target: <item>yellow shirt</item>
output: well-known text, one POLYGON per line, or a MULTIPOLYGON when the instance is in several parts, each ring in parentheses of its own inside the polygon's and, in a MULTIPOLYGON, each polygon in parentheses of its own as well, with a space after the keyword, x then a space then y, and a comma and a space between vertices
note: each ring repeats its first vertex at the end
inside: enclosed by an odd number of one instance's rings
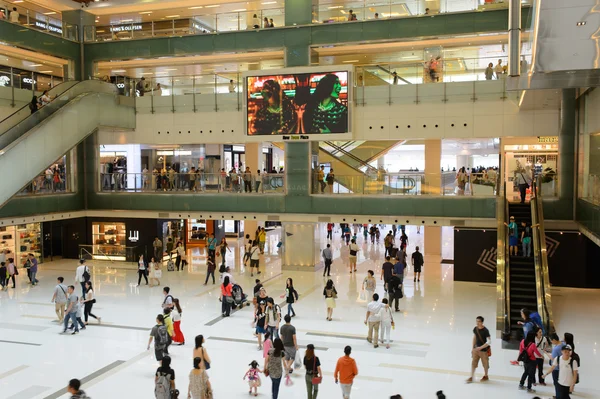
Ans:
POLYGON ((170 315, 164 315, 164 323, 167 328, 168 335, 172 337, 174 335, 174 331, 172 319, 171 319, 170 315))

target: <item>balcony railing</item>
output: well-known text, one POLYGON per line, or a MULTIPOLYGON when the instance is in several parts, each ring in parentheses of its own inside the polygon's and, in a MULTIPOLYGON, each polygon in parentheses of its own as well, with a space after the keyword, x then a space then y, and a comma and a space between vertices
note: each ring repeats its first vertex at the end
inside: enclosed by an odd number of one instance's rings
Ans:
POLYGON ((15 195, 18 196, 28 196, 49 195, 73 193, 73 176, 70 172, 61 171, 55 174, 51 171, 40 174, 29 183, 22 190, 15 195))
POLYGON ((79 41, 79 26, 75 24, 70 24, 65 22, 60 19, 60 14, 48 9, 49 16, 41 12, 35 11, 22 6, 21 3, 15 3, 3 8, 0 4, 0 10, 6 10, 0 13, 6 21, 57 36, 73 41, 79 41), (16 7, 19 16, 17 21, 13 20, 10 15, 14 5, 16 7))
MULTIPOLYGON (((260 10, 247 10, 236 12, 194 15, 188 17, 114 24, 101 26, 95 25, 84 26, 84 42, 96 42, 190 35, 213 34, 225 32, 261 29, 269 29, 285 27, 285 10, 281 8, 267 8, 260 10)), ((312 24, 337 23, 352 23, 356 21, 403 18, 470 11, 482 11, 508 8, 508 0, 473 0, 469 1, 459 0, 440 0, 436 7, 429 8, 426 2, 415 2, 410 6, 405 2, 393 0, 380 2, 375 5, 365 0, 359 3, 353 2, 351 7, 348 3, 324 3, 314 6, 312 10, 312 24)), ((532 0, 522 0, 522 4, 529 5, 532 0)))
POLYGON ((235 194, 283 194, 285 190, 285 174, 266 173, 258 175, 253 173, 246 179, 243 173, 236 174, 206 173, 168 173, 156 172, 128 173, 125 171, 113 173, 100 173, 98 185, 101 192, 112 192, 182 194, 220 193, 235 194))
POLYGON ((600 205, 600 175, 590 174, 588 176, 587 189, 587 193, 584 197, 584 199, 596 205, 600 205))

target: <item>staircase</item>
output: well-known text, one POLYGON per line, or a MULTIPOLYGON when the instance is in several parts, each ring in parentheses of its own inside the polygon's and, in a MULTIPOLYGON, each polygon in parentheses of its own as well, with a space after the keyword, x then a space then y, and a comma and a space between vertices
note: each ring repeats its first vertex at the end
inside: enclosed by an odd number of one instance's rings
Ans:
MULTIPOLYGON (((523 307, 537 312, 537 300, 535 268, 534 257, 524 257, 521 250, 521 245, 519 244, 519 249, 518 256, 510 256, 509 266, 510 270, 509 276, 510 280, 510 324, 511 340, 516 340, 518 343, 523 337, 522 326, 516 323, 522 320, 520 312, 523 307)), ((509 203, 509 217, 514 215, 516 223, 520 226, 522 221, 526 221, 529 226, 531 225, 531 209, 530 204, 509 203)))

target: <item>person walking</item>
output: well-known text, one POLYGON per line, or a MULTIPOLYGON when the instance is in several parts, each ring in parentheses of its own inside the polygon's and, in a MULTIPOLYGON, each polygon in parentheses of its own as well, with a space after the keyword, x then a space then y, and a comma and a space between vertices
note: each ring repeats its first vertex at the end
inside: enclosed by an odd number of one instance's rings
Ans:
POLYGON ((327 173, 325 180, 327 184, 329 193, 332 194, 334 194, 333 193, 335 178, 334 170, 332 169, 330 169, 329 173, 327 173))
POLYGON ((261 274, 260 269, 259 271, 260 255, 261 251, 260 250, 258 242, 254 240, 251 245, 249 258, 250 256, 250 261, 251 277, 255 276, 254 275, 254 270, 256 270, 256 275, 261 274))
POLYGON ((478 366, 479 360, 481 360, 484 371, 484 375, 480 381, 483 382, 489 380, 488 374, 489 364, 489 355, 491 352, 491 337, 488 329, 484 325, 484 318, 481 316, 477 316, 476 321, 476 325, 473 330, 472 352, 471 376, 467 379, 466 383, 472 383, 473 381, 475 371, 478 366))
POLYGON ((210 399, 213 397, 212 392, 212 387, 210 383, 208 375, 204 366, 204 363, 200 357, 195 357, 193 360, 193 368, 190 372, 189 377, 188 393, 187 397, 190 399, 210 399))
POLYGON ((222 283, 221 288, 221 294, 220 298, 222 305, 222 317, 229 317, 231 310, 231 303, 233 303, 232 290, 233 286, 230 282, 229 276, 225 276, 222 283))
MULTIPOLYGON (((254 314, 254 319, 253 324, 255 327, 255 334, 257 338, 258 342, 258 349, 261 350, 263 349, 262 336, 267 334, 267 330, 265 329, 266 323, 266 299, 264 300, 259 300, 256 307, 254 314)), ((263 292, 264 288, 260 291, 263 292)), ((268 335, 271 336, 271 334, 268 335)))
POLYGON ((522 221, 521 224, 521 237, 520 237, 522 245, 522 256, 527 257, 531 257, 532 238, 532 234, 531 227, 527 225, 526 221, 522 221))
POLYGON ((536 391, 532 388, 534 381, 535 383, 536 358, 541 356, 535 342, 536 331, 530 331, 520 344, 519 355, 519 360, 523 362, 523 366, 524 370, 520 380, 519 387, 520 390, 524 390, 525 379, 527 379, 527 393, 533 393, 536 391))
POLYGON ((372 297, 372 301, 367 305, 367 310, 365 319, 364 324, 368 326, 368 330, 367 341, 374 344, 374 348, 378 348, 378 343, 380 323, 381 322, 380 311, 382 306, 379 300, 379 295, 375 293, 372 297))
POLYGON ((246 168, 242 176, 244 184, 244 190, 247 194, 252 192, 252 173, 249 167, 246 167, 246 168))
POLYGON ((573 349, 568 343, 561 346, 561 352, 562 356, 553 358, 553 365, 547 373, 543 375, 544 379, 549 373, 554 373, 557 368, 558 376, 556 383, 556 399, 570 399, 570 393, 573 391, 578 379, 578 375, 579 363, 572 357, 573 349))
POLYGON ((288 314, 284 318, 285 324, 281 328, 281 337, 284 347, 284 364, 286 372, 290 374, 293 372, 293 366, 296 355, 298 348, 296 336, 296 331, 295 327, 291 323, 291 318, 288 314))
POLYGON ((200 358, 204 369, 210 369, 211 359, 205 348, 203 346, 205 342, 203 335, 197 335, 194 341, 195 345, 193 351, 193 358, 200 358))
POLYGON ((384 257, 390 255, 391 257, 391 248, 393 248, 395 232, 393 235, 391 229, 386 236, 384 240, 385 251, 384 256, 384 257))
POLYGON ((68 384, 67 391, 67 392, 72 395, 70 399, 90 399, 90 398, 81 388, 81 381, 77 379, 71 379, 68 384))
POLYGON ((323 291, 323 295, 324 295, 327 308, 327 316, 325 320, 332 321, 332 317, 333 309, 335 309, 336 305, 337 291, 331 279, 329 278, 323 291))
POLYGON ((221 258, 221 266, 225 266, 226 262, 226 253, 228 249, 230 253, 232 251, 229 247, 225 237, 223 237, 219 246, 219 251, 221 258))
POLYGON ((386 285, 394 273, 393 274, 394 269, 394 265, 391 261, 391 257, 387 255, 386 260, 382 266, 380 280, 383 280, 386 285))
POLYGON ((354 378, 358 375, 358 371, 356 363, 354 359, 350 357, 352 349, 349 345, 344 348, 344 355, 338 359, 334 373, 335 384, 339 382, 341 387, 342 393, 344 399, 349 399, 354 378))
POLYGON ((380 341, 385 344, 387 349, 389 349, 391 340, 390 338, 391 334, 391 329, 395 327, 394 319, 393 318, 393 314, 389 305, 387 298, 382 298, 382 305, 380 313, 381 321, 380 331, 381 331, 380 341))
POLYGON ((493 63, 489 63, 484 73, 486 81, 487 80, 492 80, 494 75, 493 63))
POLYGON ((82 291, 82 298, 85 299, 85 282, 90 280, 90 274, 89 269, 85 263, 85 259, 80 259, 79 263, 81 264, 76 268, 76 272, 75 281, 79 283, 80 283, 82 291))
POLYGON ((173 297, 170 293, 170 287, 167 286, 163 288, 164 301, 163 299, 162 307, 163 309, 167 308, 172 309, 174 306, 173 297))
POLYGON ((263 254, 264 254, 264 250, 266 241, 266 232, 264 227, 260 227, 260 229, 257 235, 258 244, 259 244, 260 253, 263 254))
POLYGON ((31 266, 30 266, 29 270, 30 274, 30 278, 33 286, 37 285, 39 282, 36 277, 37 276, 38 266, 38 262, 36 258, 33 254, 34 253, 29 253, 28 256, 28 261, 29 261, 31 266))
POLYGON ((159 262, 156 262, 154 257, 152 257, 148 267, 150 271, 150 287, 156 286, 160 286, 160 278, 162 278, 162 274, 161 265, 159 262))
MULTIPOLYGON (((330 276, 331 267, 333 258, 333 256, 330 243, 329 245, 328 243, 326 247, 322 252, 322 256, 324 261, 324 267, 323 276, 330 276)), ((331 232, 332 231, 328 231, 328 237, 331 232)))
POLYGON ((411 256, 411 261, 413 268, 414 278, 414 282, 420 282, 420 277, 422 268, 424 264, 424 261, 423 256, 421 252, 419 252, 419 246, 416 246, 416 249, 411 256))
POLYGON ((57 284, 55 287, 53 295, 51 302, 55 303, 55 311, 58 318, 58 322, 61 323, 63 322, 65 315, 65 311, 67 300, 67 292, 68 288, 64 283, 63 285, 64 279, 63 277, 57 277, 57 284))
POLYGON ((526 197, 526 191, 529 187, 532 180, 531 175, 529 171, 529 165, 525 168, 520 167, 520 168, 514 172, 514 179, 519 189, 520 197, 520 203, 525 203, 526 197))
POLYGON ((247 266, 247 263, 250 259, 252 245, 252 241, 249 234, 246 234, 245 236, 244 253, 242 261, 243 265, 243 266, 247 266))
POLYGON ((175 371, 171 367, 171 360, 170 356, 164 356, 161 361, 161 366, 157 370, 155 376, 155 395, 156 399, 169 399, 173 397, 172 392, 176 389, 175 380, 175 371))
POLYGON ((167 347, 170 339, 167 328, 164 323, 164 317, 162 314, 158 314, 156 318, 156 324, 151 330, 147 346, 147 350, 149 350, 152 343, 154 340, 154 348, 155 356, 156 360, 160 362, 164 357, 167 353, 167 347))
MULTIPOLYGON (((349 246, 349 261, 350 273, 352 273, 352 271, 357 272, 357 254, 360 249, 359 248, 357 244, 355 239, 351 239, 351 243, 349 246)), ((345 228, 349 230, 348 226, 345 228)))
POLYGON ((7 289, 7 280, 8 274, 7 270, 6 263, 5 261, 0 261, 0 287, 2 291, 6 291, 7 289))
POLYGON ((213 260, 214 260, 216 256, 216 252, 217 240, 214 234, 215 233, 210 233, 208 240, 207 239, 208 256, 213 258, 213 260))
POLYGON ((259 373, 263 372, 259 369, 257 361, 253 360, 249 365, 250 367, 243 377, 244 381, 248 377, 249 390, 249 394, 252 395, 254 390, 254 396, 258 396, 257 390, 260 385, 261 387, 261 381, 259 373))
POLYGON ((266 320, 265 324, 266 326, 266 330, 270 333, 273 338, 279 338, 279 327, 281 320, 281 310, 279 305, 275 304, 273 298, 269 297, 266 301, 267 302, 266 313, 266 320))
POLYGON ((278 399, 281 380, 283 373, 282 361, 284 356, 284 346, 281 339, 278 338, 273 340, 273 347, 269 351, 265 359, 264 368, 263 368, 265 376, 270 376, 272 383, 272 399, 278 399))
POLYGON ((16 275, 18 275, 18 271, 16 265, 15 267, 14 258, 8 258, 7 271, 8 275, 7 286, 9 281, 12 280, 12 289, 16 288, 16 275))
POLYGON ((308 344, 306 348, 305 354, 303 362, 306 372, 305 379, 307 391, 307 399, 317 399, 319 384, 321 384, 322 380, 321 364, 319 358, 315 354, 315 348, 313 344, 308 344))
POLYGON ((372 270, 368 270, 368 274, 367 275, 363 281, 362 286, 362 290, 367 292, 366 293, 366 299, 368 300, 373 297, 376 287, 376 280, 374 277, 374 271, 372 270))
POLYGON ((160 237, 155 237, 153 243, 154 257, 158 262, 162 262, 163 256, 163 242, 158 238, 160 237))
POLYGON ((334 225, 333 223, 327 223, 327 228, 326 226, 327 232, 327 240, 331 241, 332 239, 332 237, 334 225))
POLYGON ((97 320, 100 325, 101 323, 101 318, 96 316, 92 312, 92 308, 96 301, 91 281, 87 281, 85 284, 86 290, 86 298, 81 300, 84 306, 84 313, 85 325, 87 325, 89 316, 91 316, 97 320))
POLYGON ((543 375, 544 375, 544 356, 551 357, 552 346, 549 341, 548 338, 543 335, 543 330, 540 328, 538 328, 536 334, 535 342, 539 352, 543 355, 539 357, 536 356, 536 366, 538 373, 538 385, 546 386, 543 375))
POLYGON ((181 330, 181 323, 182 309, 178 298, 174 298, 174 303, 175 307, 171 313, 171 317, 173 322, 173 326, 174 332, 172 339, 175 344, 180 345, 185 345, 185 338, 181 330))
POLYGON ((177 254, 176 257, 176 265, 177 271, 181 270, 185 270, 184 269, 187 264, 186 251, 182 241, 178 241, 176 245, 176 248, 172 251, 177 254))
POLYGON ((215 283, 215 274, 216 266, 214 258, 210 255, 209 255, 207 259, 207 272, 204 285, 207 285, 210 276, 211 277, 212 277, 213 286, 215 283))
POLYGON ((388 294, 389 302, 390 306, 394 305, 395 312, 400 312, 399 305, 399 301, 403 296, 403 282, 399 276, 394 274, 388 281, 385 285, 388 294))
POLYGON ((74 327, 74 332, 73 330, 72 335, 79 334, 79 327, 77 321, 77 312, 79 305, 79 298, 74 294, 75 288, 73 285, 69 285, 67 292, 68 294, 66 315, 64 319, 64 323, 63 334, 67 332, 68 322, 71 321, 74 327))
POLYGON ((138 264, 138 281, 137 286, 139 286, 141 282, 141 278, 144 277, 147 286, 148 284, 147 272, 148 268, 147 265, 144 259, 144 255, 142 253, 139 257, 138 264))
POLYGON ((298 294, 294 287, 292 278, 288 278, 286 281, 286 285, 285 292, 281 297, 281 298, 285 297, 287 305, 287 316, 291 313, 291 317, 295 317, 296 314, 293 308, 293 304, 298 300, 298 294))

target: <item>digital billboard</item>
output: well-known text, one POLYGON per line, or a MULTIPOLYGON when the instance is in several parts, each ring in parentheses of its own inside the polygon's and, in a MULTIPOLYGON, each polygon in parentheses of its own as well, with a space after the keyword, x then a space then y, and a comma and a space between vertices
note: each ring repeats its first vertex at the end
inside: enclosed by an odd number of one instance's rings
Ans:
POLYGON ((322 72, 289 73, 255 76, 246 76, 247 115, 247 134, 253 136, 274 135, 349 133, 349 90, 348 86, 349 76, 349 71, 334 70, 322 72))

